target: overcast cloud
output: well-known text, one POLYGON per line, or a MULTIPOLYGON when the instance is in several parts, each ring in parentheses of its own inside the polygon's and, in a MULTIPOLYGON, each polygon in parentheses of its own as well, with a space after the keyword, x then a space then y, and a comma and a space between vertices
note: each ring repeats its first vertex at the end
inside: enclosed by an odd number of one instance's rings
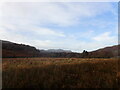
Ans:
POLYGON ((0 17, 2 21, 0 23, 0 39, 11 41, 18 43, 22 43, 31 45, 36 47, 40 49, 46 49, 55 48, 55 49, 59 48, 64 49, 68 49, 74 51, 80 52, 85 49, 86 50, 91 51, 103 47, 117 44, 117 18, 117 7, 118 9, 117 3, 104 3, 106 2, 100 3, 80 3, 82 2, 76 3, 70 3, 66 2, 60 3, 61 2, 53 3, 33 3, 31 2, 27 3, 23 2, 25 3, 5 3, 1 6, 0 7, 0 17))

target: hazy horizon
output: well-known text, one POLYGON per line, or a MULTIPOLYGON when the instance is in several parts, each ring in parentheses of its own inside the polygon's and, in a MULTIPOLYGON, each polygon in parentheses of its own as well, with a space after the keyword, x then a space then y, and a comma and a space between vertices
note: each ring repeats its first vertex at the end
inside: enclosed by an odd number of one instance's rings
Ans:
POLYGON ((85 3, 79 2, 73 3, 72 1, 71 3, 67 2, 63 2, 49 3, 51 2, 43 3, 41 2, 37 3, 33 2, 29 3, 28 2, 20 3, 10 2, 12 3, 4 3, 0 8, 2 14, 0 14, 0 18, 2 19, 2 24, 0 21, 0 39, 10 41, 12 42, 25 44, 29 45, 34 46, 38 49, 59 49, 70 50, 74 52, 82 52, 83 50, 92 51, 101 48, 118 44, 118 3, 116 2, 89 2, 85 3))

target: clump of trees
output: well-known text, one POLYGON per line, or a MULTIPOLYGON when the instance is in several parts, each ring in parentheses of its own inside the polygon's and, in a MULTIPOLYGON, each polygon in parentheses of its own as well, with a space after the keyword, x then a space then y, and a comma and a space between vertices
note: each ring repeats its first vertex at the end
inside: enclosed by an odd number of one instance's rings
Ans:
POLYGON ((89 51, 83 50, 82 54, 81 55, 82 58, 87 58, 89 53, 87 52, 89 51))

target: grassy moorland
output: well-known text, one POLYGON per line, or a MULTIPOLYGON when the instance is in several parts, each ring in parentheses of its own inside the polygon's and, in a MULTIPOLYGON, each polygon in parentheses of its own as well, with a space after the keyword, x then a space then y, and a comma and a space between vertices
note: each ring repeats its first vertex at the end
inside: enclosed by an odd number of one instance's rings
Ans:
POLYGON ((112 59, 97 59, 93 58, 89 59, 79 58, 5 58, 4 57, 2 66, 3 70, 3 88, 116 88, 118 85, 118 80, 120 80, 120 71, 118 71, 118 60, 114 58, 112 59))

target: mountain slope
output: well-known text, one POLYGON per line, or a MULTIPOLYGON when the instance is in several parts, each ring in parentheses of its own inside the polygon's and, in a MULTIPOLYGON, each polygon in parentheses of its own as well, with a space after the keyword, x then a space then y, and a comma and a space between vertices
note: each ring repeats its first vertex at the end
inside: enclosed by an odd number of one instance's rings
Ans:
POLYGON ((82 53, 75 53, 68 50, 56 49, 43 50, 39 50, 32 46, 22 44, 12 43, 14 42, 4 41, 2 39, 2 57, 8 57, 6 58, 13 57, 55 57, 70 58, 108 58, 120 56, 120 53, 118 53, 118 50, 120 50, 120 45, 117 45, 113 46, 100 49, 99 49, 95 51, 90 52, 86 52, 86 51, 82 53))
POLYGON ((2 41, 2 57, 30 57, 39 56, 40 54, 39 55, 39 50, 38 50, 34 47, 27 45, 22 44, 18 44, 7 41, 2 41))
POLYGON ((91 57, 100 57, 98 58, 105 57, 109 57, 107 58, 111 57, 115 57, 120 56, 119 49, 120 51, 120 45, 114 45, 114 46, 102 48, 95 51, 90 52, 89 55, 91 57))
POLYGON ((56 53, 67 52, 65 53, 69 53, 73 52, 69 50, 57 49, 49 49, 47 50, 45 51, 47 52, 51 52, 56 53))
POLYGON ((2 39, 2 57, 15 57, 13 58, 18 57, 63 57, 68 56, 65 54, 69 53, 73 53, 71 51, 59 49, 55 49, 43 50, 39 50, 32 46, 22 44, 12 43, 14 42, 4 41, 2 39))

